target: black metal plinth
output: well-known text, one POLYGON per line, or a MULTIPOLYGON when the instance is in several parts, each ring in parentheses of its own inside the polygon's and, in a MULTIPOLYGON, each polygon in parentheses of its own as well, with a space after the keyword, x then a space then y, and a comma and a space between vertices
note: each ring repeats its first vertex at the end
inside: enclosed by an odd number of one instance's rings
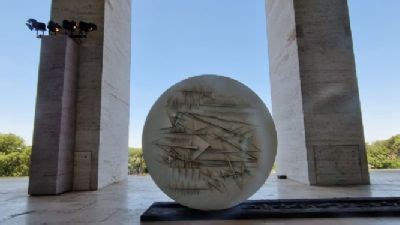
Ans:
POLYGON ((200 211, 187 208, 176 203, 160 202, 156 202, 146 211, 141 216, 141 221, 163 221, 218 220, 250 220, 276 218, 311 218, 354 217, 400 217, 400 197, 382 198, 344 198, 322 199, 304 199, 270 200, 257 200, 247 201, 237 206, 230 209, 217 211, 200 211))

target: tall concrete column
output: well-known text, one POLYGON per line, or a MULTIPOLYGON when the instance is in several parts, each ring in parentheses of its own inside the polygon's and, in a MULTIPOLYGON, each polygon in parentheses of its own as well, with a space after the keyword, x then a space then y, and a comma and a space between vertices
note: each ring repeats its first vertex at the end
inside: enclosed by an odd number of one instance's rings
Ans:
POLYGON ((95 190, 111 183, 125 179, 127 175, 129 111, 130 87, 130 68, 131 0, 52 0, 51 19, 60 22, 65 19, 70 20, 92 22, 97 25, 98 30, 89 34, 87 39, 82 39, 80 46, 79 76, 77 89, 76 112, 76 137, 75 144, 73 190, 95 190))
POLYGON ((287 175, 289 179, 316 185, 331 185, 368 184, 369 180, 358 89, 347 0, 266 0, 268 27, 270 76, 272 93, 272 110, 278 134, 278 169, 280 174, 287 175))
POLYGON ((50 194, 58 194, 72 190, 73 182, 73 168, 75 136, 75 110, 76 90, 78 74, 79 46, 70 38, 66 36, 49 36, 41 38, 41 49, 36 104, 36 112, 32 145, 31 163, 29 185, 29 194, 33 195, 50 194))

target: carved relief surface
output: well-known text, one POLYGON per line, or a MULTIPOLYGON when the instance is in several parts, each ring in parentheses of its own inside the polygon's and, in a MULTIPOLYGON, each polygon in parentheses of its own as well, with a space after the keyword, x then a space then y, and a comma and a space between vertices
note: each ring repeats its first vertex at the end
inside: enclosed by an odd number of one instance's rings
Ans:
POLYGON ((152 108, 146 121, 143 136, 143 147, 145 159, 153 179, 164 192, 179 203, 194 208, 207 210, 227 208, 235 205, 251 196, 265 181, 272 167, 276 152, 276 135, 271 116, 262 102, 250 89, 236 81, 225 77, 210 75, 204 75, 185 80, 172 87, 161 96, 152 108))

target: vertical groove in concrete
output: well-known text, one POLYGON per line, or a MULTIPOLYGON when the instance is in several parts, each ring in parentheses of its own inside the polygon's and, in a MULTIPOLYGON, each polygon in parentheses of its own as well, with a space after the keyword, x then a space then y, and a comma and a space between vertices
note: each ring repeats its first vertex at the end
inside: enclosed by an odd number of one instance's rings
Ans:
POLYGON ((268 14, 270 57, 270 67, 274 118, 277 125, 279 145, 278 154, 280 172, 286 174, 289 178, 312 184, 322 185, 369 184, 369 179, 357 82, 347 0, 309 0, 305 1, 287 0, 267 0, 268 14), (302 163, 306 158, 307 168, 302 163), (300 139, 300 134, 305 136, 300 139), (303 118, 298 119, 300 114, 303 118))
POLYGON ((94 190, 111 183, 124 179, 127 175, 128 130, 129 124, 129 93, 130 61, 130 48, 131 0, 53 0, 51 18, 60 23, 63 19, 92 22, 97 25, 98 30, 89 34, 87 39, 83 39, 80 48, 80 55, 76 123, 76 133, 74 190, 94 190))
MULTIPOLYGON (((98 160, 98 153, 100 138, 101 83, 102 76, 104 27, 104 0, 90 0, 86 1, 76 0, 52 0, 51 19, 60 23, 65 19, 79 21, 81 20, 96 23, 98 30, 89 34, 88 39, 83 39, 80 45, 79 77, 78 79, 76 125, 76 139, 75 152, 82 153, 91 154, 91 160, 85 169, 90 171, 88 176, 79 177, 74 175, 74 190, 97 190, 98 160), (83 186, 79 184, 81 182, 89 185, 83 186), (85 181, 88 177, 91 181, 85 181)), ((79 168, 74 169, 79 171, 79 168)))

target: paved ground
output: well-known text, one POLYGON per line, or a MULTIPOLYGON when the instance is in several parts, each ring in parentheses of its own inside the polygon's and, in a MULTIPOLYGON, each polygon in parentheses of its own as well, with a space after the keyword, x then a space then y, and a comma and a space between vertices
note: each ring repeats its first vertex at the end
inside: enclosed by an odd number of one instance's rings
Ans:
MULTIPOLYGON (((27 192, 27 178, 0 178, 0 224, 131 224, 139 224, 139 215, 155 201, 171 201, 155 185, 149 176, 130 176, 126 182, 115 184, 96 192, 90 192, 68 193, 60 196, 28 197, 27 192)), ((254 199, 301 198, 316 198, 362 196, 373 196, 380 197, 395 196, 400 197, 400 170, 392 170, 390 171, 372 171, 371 176, 372 186, 358 186, 329 188, 325 187, 312 187, 287 180, 276 180, 275 175, 251 198, 254 199)), ((375 224, 400 225, 400 217, 395 218, 367 218, 325 219, 282 219, 261 221, 189 222, 178 223, 195 225, 204 224, 213 224, 217 225, 228 224, 277 224, 281 225, 292 224, 301 224, 314 225, 319 224, 328 225, 366 225, 375 224)), ((175 223, 161 223, 166 225, 179 224, 175 223)))

